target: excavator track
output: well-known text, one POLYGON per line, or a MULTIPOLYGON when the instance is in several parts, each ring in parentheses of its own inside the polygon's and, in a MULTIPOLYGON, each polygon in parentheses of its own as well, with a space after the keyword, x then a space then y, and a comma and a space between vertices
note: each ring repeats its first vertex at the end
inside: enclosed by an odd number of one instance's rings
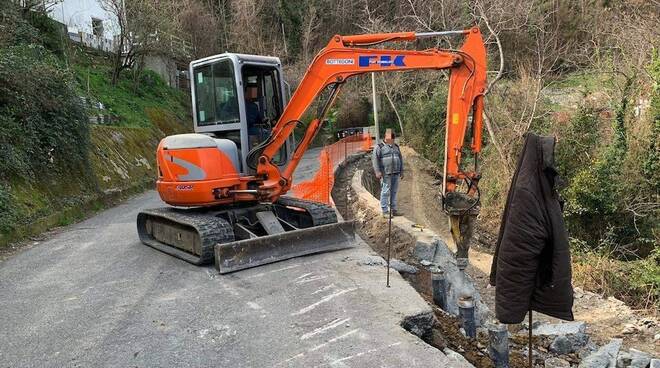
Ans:
POLYGON ((143 243, 158 250, 196 265, 203 265, 215 262, 216 268, 222 273, 226 273, 306 255, 343 249, 354 246, 354 224, 350 222, 339 223, 335 210, 328 205, 289 197, 282 197, 272 204, 258 204, 228 208, 213 207, 184 209, 172 208, 161 208, 145 210, 138 214, 137 223, 139 237, 143 243), (258 224, 265 226, 260 229, 258 224))
POLYGON ((277 204, 284 206, 297 207, 306 210, 312 222, 312 226, 316 226, 337 223, 338 219, 335 210, 331 207, 322 203, 314 202, 285 196, 278 198, 277 204))
POLYGON ((212 263, 214 258, 214 245, 234 241, 234 232, 230 223, 221 218, 208 214, 204 211, 193 209, 157 208, 142 211, 138 214, 137 223, 138 232, 140 239, 143 243, 163 252, 184 260, 195 265, 203 265, 212 263))

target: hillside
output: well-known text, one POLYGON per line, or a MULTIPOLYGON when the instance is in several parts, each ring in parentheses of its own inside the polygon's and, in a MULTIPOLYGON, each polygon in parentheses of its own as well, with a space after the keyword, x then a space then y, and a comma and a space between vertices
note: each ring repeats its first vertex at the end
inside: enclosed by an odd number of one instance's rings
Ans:
POLYGON ((68 224, 126 196, 151 186, 155 178, 154 152, 160 137, 189 129, 188 98, 185 93, 170 88, 154 72, 143 72, 137 80, 126 72, 115 87, 110 82, 110 63, 107 56, 70 43, 58 33, 58 29, 42 14, 21 12, 11 2, 3 11, 4 20, 0 31, 0 173, 0 246, 27 236, 38 234, 51 227, 68 224))

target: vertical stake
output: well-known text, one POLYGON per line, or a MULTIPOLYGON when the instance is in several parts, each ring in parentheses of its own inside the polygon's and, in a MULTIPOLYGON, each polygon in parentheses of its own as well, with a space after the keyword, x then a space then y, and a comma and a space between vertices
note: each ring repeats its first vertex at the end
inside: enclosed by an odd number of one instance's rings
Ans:
POLYGON ((392 202, 392 174, 390 174, 389 183, 388 211, 389 215, 388 222, 388 238, 387 261, 387 281, 386 283, 387 287, 390 287, 390 268, 391 246, 391 236, 392 214, 392 210, 391 206, 392 202))
POLYGON ((430 268, 432 283, 432 295, 434 304, 443 310, 447 312, 446 289, 446 282, 444 272, 440 269, 436 267, 430 268))
POLYGON ((508 331, 506 325, 496 322, 488 327, 489 339, 489 354, 496 368, 509 368, 509 356, 508 335, 508 331))
POLYGON ((528 364, 529 368, 533 368, 532 347, 532 310, 530 307, 529 311, 529 315, 528 330, 529 332, 528 337, 528 364))
POLYGON ((463 296, 458 299, 459 314, 461 318, 462 326, 464 330, 467 337, 474 338, 476 337, 475 310, 473 298, 470 296, 463 296))

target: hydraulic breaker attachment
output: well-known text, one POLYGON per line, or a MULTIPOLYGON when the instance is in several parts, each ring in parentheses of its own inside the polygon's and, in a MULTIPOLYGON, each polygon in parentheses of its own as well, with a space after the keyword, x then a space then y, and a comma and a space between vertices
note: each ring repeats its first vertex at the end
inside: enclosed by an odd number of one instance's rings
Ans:
POLYGON ((457 262, 457 266, 460 270, 464 270, 468 264, 468 255, 470 246, 474 231, 474 228, 480 208, 478 200, 465 194, 457 192, 449 192, 444 199, 444 207, 450 219, 450 228, 452 236, 457 248, 456 256, 457 262))

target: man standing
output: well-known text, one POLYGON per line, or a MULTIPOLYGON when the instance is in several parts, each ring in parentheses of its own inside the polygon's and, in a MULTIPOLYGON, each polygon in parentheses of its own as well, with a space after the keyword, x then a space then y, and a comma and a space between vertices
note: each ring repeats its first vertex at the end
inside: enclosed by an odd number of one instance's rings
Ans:
POLYGON ((403 160, 399 147, 394 141, 395 135, 392 129, 387 129, 385 133, 385 140, 374 147, 372 158, 373 169, 377 178, 381 180, 381 186, 380 203, 384 218, 388 216, 391 210, 393 216, 399 216, 402 214, 396 210, 396 198, 399 184, 399 180, 403 177, 403 160))

